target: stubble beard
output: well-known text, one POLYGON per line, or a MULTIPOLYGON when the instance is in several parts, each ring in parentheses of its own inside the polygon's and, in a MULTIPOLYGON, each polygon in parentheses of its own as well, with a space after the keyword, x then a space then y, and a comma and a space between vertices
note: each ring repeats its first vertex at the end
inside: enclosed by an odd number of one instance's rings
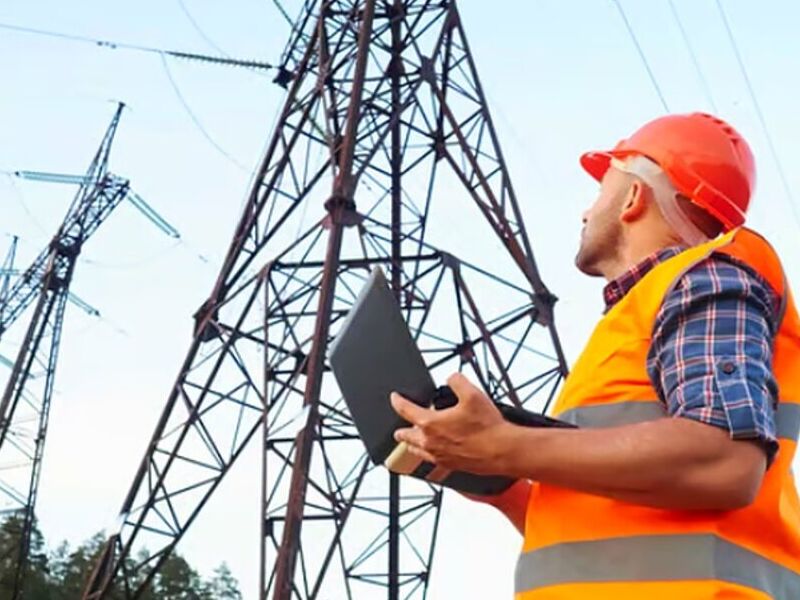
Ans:
POLYGON ((575 264, 578 269, 585 274, 594 277, 601 277, 605 275, 601 265, 616 257, 621 236, 621 228, 617 222, 610 222, 590 233, 585 229, 581 237, 579 248, 575 258, 575 264))

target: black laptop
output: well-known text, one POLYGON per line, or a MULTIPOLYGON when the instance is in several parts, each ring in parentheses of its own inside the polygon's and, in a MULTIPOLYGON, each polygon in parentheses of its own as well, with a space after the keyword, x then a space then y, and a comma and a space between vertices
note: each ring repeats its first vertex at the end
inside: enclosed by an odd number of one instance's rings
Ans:
MULTIPOLYGON (((419 459, 408 452, 404 443, 397 443, 393 437, 395 429, 410 426, 392 408, 389 399, 390 393, 396 391, 421 406, 445 409, 456 404, 457 400, 448 387, 437 387, 431 376, 403 318, 402 312, 380 268, 375 267, 329 349, 329 360, 340 389, 369 455, 374 463, 384 465, 393 472, 409 475, 469 493, 486 495, 499 494, 510 486, 515 480, 500 476, 488 476, 447 470, 419 459)), ((574 427, 569 424, 513 406, 496 404, 506 419, 524 426, 574 427)))

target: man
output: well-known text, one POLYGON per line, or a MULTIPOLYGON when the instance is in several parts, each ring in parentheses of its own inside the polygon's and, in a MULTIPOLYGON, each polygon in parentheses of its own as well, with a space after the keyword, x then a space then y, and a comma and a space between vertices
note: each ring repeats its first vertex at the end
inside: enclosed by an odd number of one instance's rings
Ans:
POLYGON ((578 430, 521 428, 505 422, 484 393, 457 373, 448 382, 460 399, 456 408, 436 412, 422 409, 393 393, 392 406, 414 426, 395 432, 418 456, 447 468, 516 477, 520 480, 501 496, 480 499, 501 509, 525 538, 515 580, 518 599, 755 599, 800 600, 800 506, 791 470, 800 424, 800 321, 776 255, 763 239, 742 227, 756 175, 749 146, 731 126, 710 115, 696 113, 656 118, 608 152, 589 152, 580 159, 584 168, 602 184, 597 200, 585 214, 576 266, 586 274, 606 278, 606 310, 562 389, 553 414, 580 425, 578 430))

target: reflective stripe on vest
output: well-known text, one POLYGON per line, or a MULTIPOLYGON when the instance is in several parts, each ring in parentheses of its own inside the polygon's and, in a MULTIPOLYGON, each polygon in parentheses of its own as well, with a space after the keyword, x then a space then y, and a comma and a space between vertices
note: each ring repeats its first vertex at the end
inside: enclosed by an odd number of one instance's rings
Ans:
POLYGON ((767 559, 742 547, 710 534, 677 534, 633 536, 601 540, 563 543, 522 554, 516 567, 515 586, 518 593, 560 584, 583 583, 712 580, 742 585, 764 592, 776 600, 797 600, 800 596, 800 574, 767 559))
MULTIPOLYGON (((643 422, 665 417, 666 413, 664 406, 660 402, 652 401, 628 401, 608 404, 592 405, 579 407, 568 410, 558 415, 558 419, 583 427, 606 427, 626 425, 643 422)), ((775 414, 776 437, 796 441, 800 436, 800 404, 781 402, 775 414)))

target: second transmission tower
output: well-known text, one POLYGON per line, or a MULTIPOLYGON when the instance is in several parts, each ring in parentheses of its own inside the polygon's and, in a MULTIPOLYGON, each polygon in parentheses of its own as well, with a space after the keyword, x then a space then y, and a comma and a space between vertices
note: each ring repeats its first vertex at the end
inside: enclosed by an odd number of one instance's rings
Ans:
POLYGON ((10 253, 0 301, 0 336, 32 306, 32 313, 0 399, 0 508, 2 514, 19 522, 17 554, 11 562, 15 567, 10 589, 0 589, 3 598, 22 599, 27 567, 51 404, 65 312, 68 302, 81 303, 70 291, 75 267, 84 245, 111 213, 126 199, 142 203, 130 189, 129 181, 108 171, 109 155, 124 106, 121 102, 85 175, 76 177, 42 173, 17 172, 18 176, 47 181, 77 183, 79 188, 62 223, 47 246, 24 272, 17 274, 10 267, 16 240, 10 253))

